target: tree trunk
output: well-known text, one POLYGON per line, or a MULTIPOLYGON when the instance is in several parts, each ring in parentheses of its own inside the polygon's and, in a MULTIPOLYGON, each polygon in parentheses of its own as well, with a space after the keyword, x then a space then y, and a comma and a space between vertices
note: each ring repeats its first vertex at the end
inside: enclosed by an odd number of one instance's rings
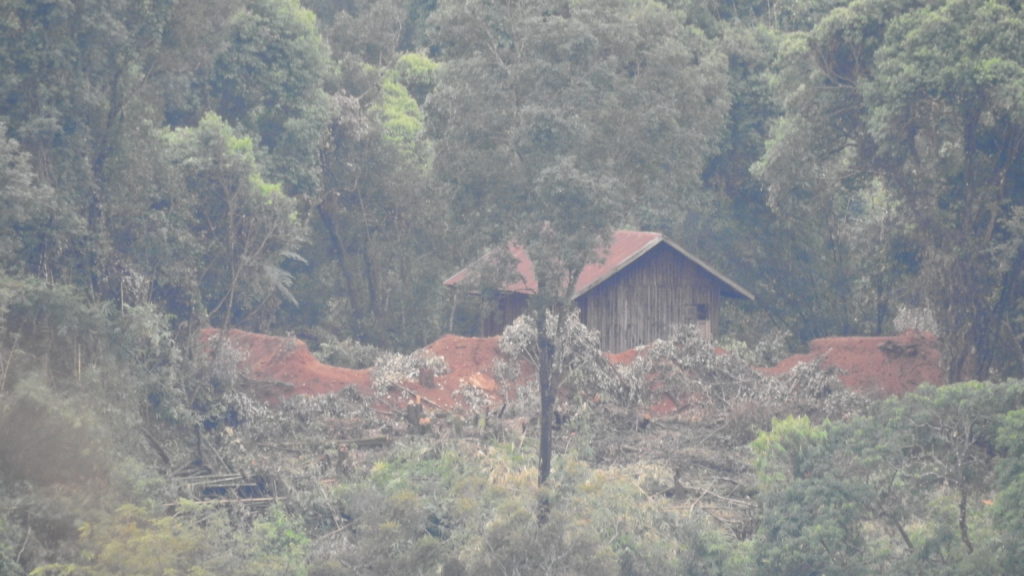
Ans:
POLYGON ((959 517, 958 523, 961 539, 967 550, 968 554, 973 554, 974 548, 969 536, 967 520, 967 493, 966 480, 961 479, 961 484, 959 488, 960 494, 960 498, 958 507, 959 517))
MULTIPOLYGON (((538 487, 543 488, 550 475, 552 460, 552 433, 554 422, 554 406, 555 398, 554 387, 551 382, 555 344, 547 334, 546 324, 548 315, 547 311, 540 310, 536 318, 537 340, 539 352, 538 361, 538 380, 541 406, 540 425, 540 438, 538 476, 538 487)), ((543 490, 539 493, 537 517, 539 524, 545 524, 548 518, 550 509, 550 502, 546 494, 543 490)))
POLYGON ((539 466, 538 485, 543 486, 550 475, 552 454, 552 432, 554 420, 554 407, 555 395, 551 380, 554 356, 554 344, 546 332, 546 312, 542 312, 538 314, 537 327, 537 337, 539 353, 538 364, 538 379, 541 405, 539 466))
POLYGON ((362 334, 365 322, 364 305, 362 301, 360 288, 357 284, 348 253, 338 229, 338 224, 335 219, 334 215, 338 209, 335 201, 330 200, 331 204, 327 205, 328 200, 323 200, 316 208, 328 237, 344 281, 347 292, 346 296, 349 300, 353 323, 362 334))

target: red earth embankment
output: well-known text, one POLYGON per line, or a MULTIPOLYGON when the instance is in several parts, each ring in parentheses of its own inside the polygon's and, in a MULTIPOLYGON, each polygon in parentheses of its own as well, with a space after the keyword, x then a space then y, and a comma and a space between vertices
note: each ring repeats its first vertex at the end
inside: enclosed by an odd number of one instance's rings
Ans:
MULTIPOLYGON (((210 351, 221 342, 226 342, 238 356, 238 369, 257 397, 270 401, 294 395, 311 395, 332 393, 352 388, 368 399, 374 396, 372 369, 358 370, 324 364, 313 355, 305 343, 296 338, 271 336, 234 329, 229 330, 224 341, 220 341, 221 331, 207 328, 199 336, 210 351)), ((387 407, 400 408, 409 401, 401 392, 420 398, 427 406, 448 410, 464 406, 467 400, 457 392, 462 388, 469 387, 482 391, 493 401, 499 400, 500 390, 490 371, 498 352, 497 338, 474 338, 446 335, 427 347, 426 351, 444 359, 448 369, 444 374, 419 374, 402 384, 399 393, 380 399, 387 407)))
MULTIPOLYGON (((791 356, 775 366, 760 369, 764 374, 776 376, 787 372, 800 362, 819 362, 822 367, 835 369, 839 378, 847 388, 871 394, 888 395, 906 393, 924 381, 941 385, 945 380, 936 339, 931 335, 909 332, 898 336, 878 337, 841 337, 812 340, 809 353, 791 356)), ((271 402, 287 396, 332 393, 352 388, 368 399, 374 398, 372 369, 358 370, 322 364, 309 350, 305 343, 295 338, 277 337, 230 329, 226 341, 237 353, 239 370, 257 396, 271 402)), ((501 403, 504 394, 491 372, 498 354, 498 338, 477 338, 445 335, 424 349, 428 352, 444 359, 448 371, 442 374, 415 374, 396 391, 376 400, 379 407, 400 410, 414 396, 431 408, 449 410, 467 408, 471 397, 478 391, 484 393, 493 406, 501 403)), ((208 347, 216 347, 221 331, 207 328, 200 336, 208 347)), ((635 350, 608 356, 614 364, 630 363, 637 355, 635 350)))
POLYGON ((273 336, 232 329, 225 336, 221 330, 210 328, 200 332, 200 338, 209 351, 216 352, 218 346, 228 345, 237 354, 238 368, 243 378, 253 383, 270 385, 273 389, 257 395, 266 400, 271 400, 268 395, 282 397, 301 394, 320 394, 336 392, 351 387, 366 395, 371 391, 371 374, 369 370, 356 370, 323 364, 311 353, 304 342, 296 338, 273 336))
POLYGON ((945 384, 945 378, 937 339, 933 335, 916 332, 906 332, 896 336, 866 337, 834 337, 811 340, 809 353, 791 356, 775 366, 762 369, 763 374, 779 375, 789 371, 800 362, 819 362, 822 367, 836 369, 838 377, 846 388, 870 394, 884 395, 903 394, 926 382, 936 385, 945 384))
POLYGON ((449 408, 459 404, 455 393, 462 387, 472 387, 485 393, 495 401, 500 397, 499 385, 491 374, 492 365, 499 354, 497 337, 481 338, 463 337, 449 334, 442 337, 427 347, 427 351, 444 359, 449 372, 435 377, 435 387, 424 387, 422 382, 415 383, 417 393, 442 407, 449 408))

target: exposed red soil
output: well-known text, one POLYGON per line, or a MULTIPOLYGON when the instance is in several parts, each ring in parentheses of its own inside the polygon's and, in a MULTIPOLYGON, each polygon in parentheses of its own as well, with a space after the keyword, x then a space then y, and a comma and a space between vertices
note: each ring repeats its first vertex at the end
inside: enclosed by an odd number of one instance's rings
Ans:
MULTIPOLYGON (((426 350, 444 359, 449 369, 448 373, 435 377, 439 389, 450 395, 463 386, 471 386, 487 393, 497 395, 500 391, 497 383, 491 373, 491 368, 499 355, 497 337, 483 338, 463 337, 449 334, 442 337, 427 347, 426 350)), ((429 389, 424 391, 426 397, 433 399, 429 389)))
MULTIPOLYGON (((425 408, 452 410, 468 407, 468 396, 459 390, 474 388, 484 393, 492 406, 500 405, 508 391, 501 390, 492 373, 495 359, 499 356, 497 337, 477 338, 445 335, 424 349, 444 359, 448 369, 444 374, 420 373, 383 398, 374 398, 371 369, 358 370, 322 364, 309 350, 305 343, 295 338, 277 337, 230 329, 226 341, 243 356, 238 366, 255 395, 270 402, 289 396, 333 393, 350 387, 382 409, 401 410, 410 402, 421 402, 425 408)), ((835 368, 841 381, 849 388, 871 394, 902 394, 925 382, 942 385, 945 381, 936 339, 932 335, 909 332, 898 336, 825 338, 811 341, 809 353, 791 356, 775 366, 761 369, 766 375, 780 375, 786 373, 799 363, 818 361, 825 367, 835 368)), ((628 364, 637 357, 637 349, 607 356, 615 364, 628 364)), ((209 328, 200 334, 207 347, 216 346, 222 332, 209 328)), ((652 413, 674 412, 681 408, 672 400, 651 408, 652 413)))
MULTIPOLYGON (((238 367, 253 393, 264 400, 273 401, 289 396, 324 394, 352 388, 368 399, 374 397, 372 369, 358 370, 324 364, 313 355, 306 344, 297 338, 271 336, 233 329, 228 331, 226 342, 242 356, 238 367)), ((490 372, 498 352, 498 338, 474 338, 446 335, 427 347, 427 351, 443 358, 449 369, 443 374, 423 373, 407 382, 379 403, 380 408, 399 409, 417 398, 428 407, 448 410, 464 406, 467 402, 458 392, 460 388, 471 387, 481 390, 494 402, 501 400, 501 391, 490 372)), ((217 345, 222 332, 212 328, 201 331, 200 338, 211 351, 217 345)))
MULTIPOLYGON (((417 399, 428 407, 449 410, 467 407, 467 397, 459 392, 461 388, 473 388, 485 393, 491 405, 498 404, 501 399, 501 391, 490 370, 499 354, 497 337, 477 338, 445 335, 425 348, 426 351, 444 359, 449 370, 443 374, 420 373, 418 378, 404 384, 404 392, 413 394, 417 399)), ((408 402, 409 398, 393 397, 393 404, 403 401, 408 402)))
MULTIPOLYGON (((244 378, 254 383, 268 384, 257 394, 267 400, 275 396, 282 397, 300 394, 312 395, 336 392, 345 388, 353 387, 364 394, 370 394, 372 377, 370 370, 358 370, 332 366, 321 363, 309 350, 307 345, 297 338, 278 337, 232 329, 228 331, 226 342, 243 356, 239 367, 244 378)), ((222 331, 210 328, 202 331, 200 337, 210 350, 221 343, 222 331)))
POLYGON ((809 344, 810 352, 787 358, 775 366, 762 369, 763 373, 770 375, 780 375, 787 372, 800 362, 819 361, 822 366, 837 369, 837 376, 847 388, 870 394, 884 395, 903 394, 912 390, 921 383, 942 384, 946 382, 937 340, 933 335, 911 331, 895 336, 869 337, 835 337, 812 340, 809 344))
POLYGON ((618 353, 608 353, 605 355, 612 364, 630 364, 635 360, 639 353, 639 348, 634 348, 618 353))

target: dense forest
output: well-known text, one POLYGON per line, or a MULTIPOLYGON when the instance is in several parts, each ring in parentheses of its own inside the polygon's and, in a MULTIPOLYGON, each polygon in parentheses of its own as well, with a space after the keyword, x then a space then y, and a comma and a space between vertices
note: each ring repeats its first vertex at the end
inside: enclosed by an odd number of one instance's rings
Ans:
POLYGON ((216 0, 0 0, 0 575, 425 574, 1020 574, 1024 559, 1024 283, 1024 10, 1016 0, 216 0), (503 335, 503 350, 536 363, 536 385, 499 414, 461 415, 423 429, 350 394, 296 398, 271 408, 247 395, 230 349, 211 354, 197 335, 211 327, 300 337, 327 363, 381 369, 465 324, 441 281, 494 246, 510 241, 528 249, 538 268, 532 319, 503 335), (567 287, 616 228, 662 231, 754 292, 758 300, 727 310, 718 351, 683 330, 629 369, 609 367, 570 311, 567 287), (859 397, 818 366, 775 380, 751 369, 822 336, 891 334, 918 328, 937 334, 950 384, 888 399, 859 397), (651 375, 670 390, 698 400, 700 417, 649 420, 651 375), (341 445, 370 431, 387 439, 386 445, 341 445))

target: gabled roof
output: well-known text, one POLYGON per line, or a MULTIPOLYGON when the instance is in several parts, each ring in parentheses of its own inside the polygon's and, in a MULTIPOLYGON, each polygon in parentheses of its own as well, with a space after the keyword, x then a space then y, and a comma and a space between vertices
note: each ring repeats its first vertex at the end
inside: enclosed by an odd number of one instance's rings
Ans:
MULTIPOLYGON (((576 283, 573 299, 577 299, 616 274, 659 245, 665 244, 692 262, 722 283, 724 296, 754 300, 754 296, 747 290, 660 233, 652 232, 620 230, 614 233, 611 242, 602 254, 602 261, 585 266, 576 283)), ((500 290, 514 293, 531 294, 536 293, 537 287, 533 264, 525 250, 518 246, 510 246, 510 253, 517 260, 516 272, 517 280, 506 285, 500 290)), ((480 259, 445 280, 444 286, 455 287, 471 279, 473 271, 479 264, 480 259)))

